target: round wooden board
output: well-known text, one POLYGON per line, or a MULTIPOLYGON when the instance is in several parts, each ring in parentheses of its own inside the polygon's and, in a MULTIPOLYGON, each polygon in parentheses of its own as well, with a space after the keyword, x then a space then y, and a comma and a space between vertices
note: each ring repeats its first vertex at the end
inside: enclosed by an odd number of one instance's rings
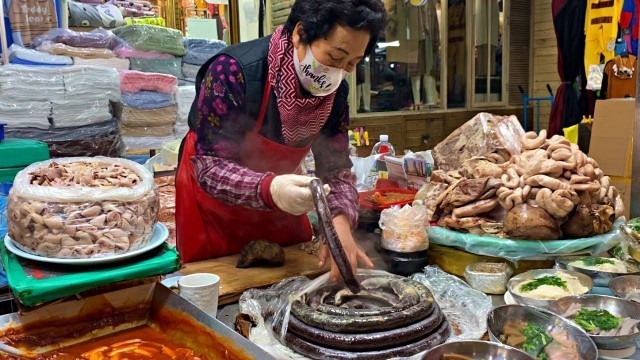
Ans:
MULTIPOLYGON (((446 272, 463 278, 465 269, 470 264, 476 262, 508 262, 507 260, 500 258, 478 255, 454 248, 433 244, 429 244, 428 259, 430 265, 436 265, 446 272)), ((517 268, 514 268, 514 275, 516 275, 530 270, 539 269, 551 269, 555 264, 555 260, 522 260, 517 262, 517 268)), ((512 267, 514 267, 512 263, 509 262, 512 267)))

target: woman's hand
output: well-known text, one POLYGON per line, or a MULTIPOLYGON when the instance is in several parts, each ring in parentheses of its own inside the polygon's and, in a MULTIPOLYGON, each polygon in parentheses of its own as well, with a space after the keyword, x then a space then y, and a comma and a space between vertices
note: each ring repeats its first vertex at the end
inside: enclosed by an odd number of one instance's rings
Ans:
MULTIPOLYGON (((358 247, 352 235, 350 222, 346 216, 342 215, 338 215, 333 219, 333 223, 340 241, 355 275, 357 270, 358 264, 370 269, 374 268, 374 265, 364 251, 358 247)), ((331 259, 331 278, 334 280, 339 280, 341 276, 337 267, 330 253, 326 244, 324 244, 320 250, 319 257, 320 259, 319 266, 324 267, 328 259, 331 259)))

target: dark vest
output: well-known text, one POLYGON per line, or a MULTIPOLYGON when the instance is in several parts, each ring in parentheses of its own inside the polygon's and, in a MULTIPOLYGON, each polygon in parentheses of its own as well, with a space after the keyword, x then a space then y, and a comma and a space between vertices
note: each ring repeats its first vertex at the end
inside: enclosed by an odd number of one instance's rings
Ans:
MULTIPOLYGON (((196 115, 197 103, 203 78, 211 64, 219 55, 226 55, 231 57, 238 61, 245 80, 246 88, 244 110, 244 116, 252 120, 253 125, 257 119, 261 106, 264 87, 268 74, 268 52, 271 35, 247 42, 229 46, 207 61, 199 70, 196 77, 196 96, 191 108, 188 119, 189 128, 193 130, 197 129, 196 115)), ((282 142, 280 114, 277 108, 276 97, 272 90, 270 95, 268 109, 261 130, 262 135, 274 140, 282 142)), ((348 100, 349 88, 347 82, 343 81, 337 91, 329 118, 326 123, 330 124, 337 123, 342 115, 348 100)), ((183 142, 180 151, 179 160, 181 157, 183 142)))

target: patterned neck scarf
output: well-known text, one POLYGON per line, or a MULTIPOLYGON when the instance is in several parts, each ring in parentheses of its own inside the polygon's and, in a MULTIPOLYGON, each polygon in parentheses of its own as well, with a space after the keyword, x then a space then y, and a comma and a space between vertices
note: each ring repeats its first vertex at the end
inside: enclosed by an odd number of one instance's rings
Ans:
POLYGON ((290 39, 282 33, 283 27, 279 26, 273 34, 269 45, 268 60, 269 66, 268 79, 276 96, 282 124, 283 137, 286 144, 297 143, 315 136, 326 122, 330 114, 335 96, 335 92, 324 97, 306 96, 302 94, 300 83, 295 70, 293 60, 294 48, 290 39))

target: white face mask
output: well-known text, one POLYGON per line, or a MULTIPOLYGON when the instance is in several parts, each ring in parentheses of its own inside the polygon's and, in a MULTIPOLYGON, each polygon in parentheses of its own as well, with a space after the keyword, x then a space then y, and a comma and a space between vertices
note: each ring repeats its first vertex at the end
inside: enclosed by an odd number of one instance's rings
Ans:
POLYGON ((294 63, 297 75, 303 87, 314 96, 325 96, 330 94, 337 90, 341 82, 349 73, 342 69, 324 65, 315 59, 309 46, 307 46, 306 57, 300 62, 297 50, 294 46, 294 63))

